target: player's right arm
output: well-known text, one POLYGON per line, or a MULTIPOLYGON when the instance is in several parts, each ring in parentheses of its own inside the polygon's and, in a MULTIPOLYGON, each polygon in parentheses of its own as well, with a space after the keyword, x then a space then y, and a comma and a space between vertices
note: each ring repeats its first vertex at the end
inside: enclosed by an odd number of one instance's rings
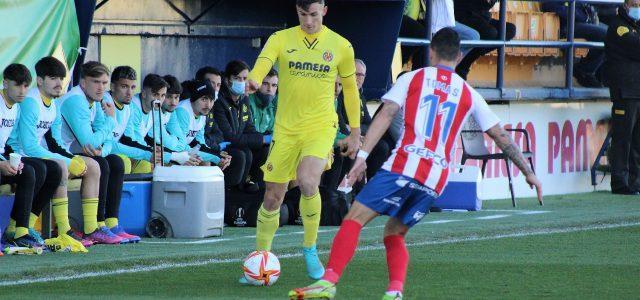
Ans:
POLYGON ((277 33, 273 33, 269 38, 257 59, 253 69, 250 71, 247 87, 247 93, 253 93, 257 91, 262 81, 271 69, 277 60, 282 46, 281 38, 277 33))
MULTIPOLYGON (((391 101, 385 100, 383 108, 373 120, 365 137, 363 145, 360 149, 356 157, 356 159, 347 177, 346 186, 352 186, 360 177, 366 169, 366 157, 372 150, 388 129, 395 116, 401 108, 398 103, 391 101)), ((345 182, 340 185, 345 187, 345 182)))

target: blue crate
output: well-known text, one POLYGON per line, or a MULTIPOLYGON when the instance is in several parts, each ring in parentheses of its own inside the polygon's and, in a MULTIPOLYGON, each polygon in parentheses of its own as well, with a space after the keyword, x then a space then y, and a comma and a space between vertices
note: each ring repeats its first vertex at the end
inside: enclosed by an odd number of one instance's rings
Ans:
POLYGON ((478 168, 471 166, 457 166, 453 168, 450 175, 448 184, 440 196, 436 200, 433 205, 433 206, 445 209, 459 209, 471 211, 480 211, 482 206, 482 201, 479 196, 480 172, 478 168))
POLYGON ((151 182, 124 182, 119 213, 119 224, 129 233, 137 235, 146 235, 146 226, 151 214, 151 198, 152 186, 151 182))

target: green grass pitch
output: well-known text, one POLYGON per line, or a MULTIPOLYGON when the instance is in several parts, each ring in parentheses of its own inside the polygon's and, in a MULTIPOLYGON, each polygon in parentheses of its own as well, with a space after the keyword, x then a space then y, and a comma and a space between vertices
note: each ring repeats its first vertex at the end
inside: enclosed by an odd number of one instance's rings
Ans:
MULTIPOLYGON (((508 200, 486 201, 481 212, 447 212, 430 214, 408 234, 407 241, 411 258, 405 292, 405 299, 468 299, 503 298, 626 299, 637 298, 640 293, 640 196, 615 196, 605 192, 594 193, 546 197, 544 207, 538 206, 533 199, 519 199, 517 208, 512 208, 508 200)), ((147 239, 137 245, 97 246, 89 248, 90 254, 47 254, 40 256, 0 256, 0 298, 189 298, 244 299, 286 299, 288 290, 312 283, 306 276, 301 256, 302 226, 285 226, 278 231, 273 251, 281 259, 282 275, 273 287, 245 287, 236 283, 241 274, 241 260, 253 247, 254 228, 226 228, 224 237, 200 240, 167 240, 147 239)), ((384 217, 368 225, 362 232, 358 251, 338 286, 337 299, 373 299, 382 297, 387 283, 386 258, 381 236, 384 217)), ((325 263, 329 247, 337 227, 323 227, 318 243, 325 263)))

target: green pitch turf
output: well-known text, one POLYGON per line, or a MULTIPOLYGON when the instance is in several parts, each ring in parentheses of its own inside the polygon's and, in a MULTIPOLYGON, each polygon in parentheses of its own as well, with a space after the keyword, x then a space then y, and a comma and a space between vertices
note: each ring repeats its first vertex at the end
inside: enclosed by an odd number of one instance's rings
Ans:
MULTIPOLYGON (((561 298, 620 299, 637 298, 640 292, 640 197, 612 195, 608 193, 583 194, 547 197, 544 207, 537 206, 533 199, 518 199, 519 207, 514 209, 507 200, 486 201, 481 212, 444 212, 429 215, 407 235, 411 260, 405 292, 406 299, 445 298, 561 298)), ((0 257, 0 297, 129 298, 209 298, 232 299, 284 299, 289 289, 306 285, 313 282, 306 277, 300 251, 302 226, 287 226, 280 229, 272 251, 281 258, 282 276, 275 286, 264 288, 239 286, 241 259, 252 249, 254 229, 226 228, 224 237, 204 240, 161 240, 145 239, 145 244, 91 247, 89 255, 49 254, 37 257, 13 256, 0 257)), ((380 298, 387 285, 386 261, 381 237, 384 220, 380 218, 363 230, 358 252, 346 271, 338 288, 338 299, 365 299, 380 298)), ((327 226, 320 235, 319 250, 327 252, 337 228, 327 226)), ((326 253, 321 258, 326 262, 326 253)))

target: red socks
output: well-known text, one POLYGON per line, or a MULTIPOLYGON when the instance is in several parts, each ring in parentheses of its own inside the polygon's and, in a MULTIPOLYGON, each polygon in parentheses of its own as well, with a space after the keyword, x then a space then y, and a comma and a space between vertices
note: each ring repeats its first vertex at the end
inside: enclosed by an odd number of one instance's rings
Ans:
POLYGON ((384 242, 386 250, 388 270, 389 270, 389 285, 387 291, 397 291, 402 292, 406 276, 408 263, 409 263, 409 254, 406 247, 404 237, 400 235, 392 235, 384 238, 384 242))
POLYGON ((362 227, 362 225, 353 220, 344 220, 340 228, 333 241, 329 259, 323 280, 325 280, 336 284, 341 276, 344 269, 354 255, 358 243, 359 237, 362 227))
MULTIPOLYGON (((362 225, 353 220, 344 220, 341 226, 333 241, 329 259, 325 273, 322 279, 335 284, 339 281, 344 269, 354 255, 357 246, 362 225)), ((397 291, 402 292, 406 276, 409 259, 409 254, 406 247, 404 237, 400 235, 392 235, 384 238, 384 242, 386 250, 388 270, 389 270, 389 282, 388 291, 397 291)))

